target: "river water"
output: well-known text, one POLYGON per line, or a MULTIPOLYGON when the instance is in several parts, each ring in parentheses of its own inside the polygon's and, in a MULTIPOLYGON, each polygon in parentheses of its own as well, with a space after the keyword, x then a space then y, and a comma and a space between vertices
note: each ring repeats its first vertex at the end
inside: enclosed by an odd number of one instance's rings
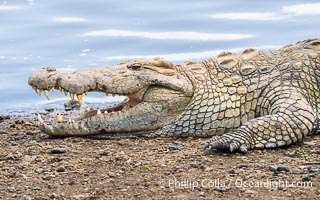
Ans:
MULTIPOLYGON (((157 56, 163 57, 175 63, 179 63, 188 60, 198 61, 217 55, 220 51, 225 50, 236 52, 248 47, 264 49, 273 49, 305 39, 319 37, 320 31, 320 3, 311 0, 305 1, 272 0, 267 1, 205 0, 161 0, 157 1, 137 0, 133 1, 125 0, 95 0, 91 1, 77 0, 9 0, 0 2, 0 114, 9 114, 37 112, 53 106, 63 110, 63 102, 69 99, 57 92, 50 93, 52 100, 48 101, 43 97, 38 97, 28 85, 28 76, 34 71, 46 66, 53 66, 57 68, 70 71, 99 66, 106 66, 134 58, 157 56)), ((86 105, 107 105, 121 100, 121 97, 106 97, 101 94, 91 94, 84 99, 86 105)))

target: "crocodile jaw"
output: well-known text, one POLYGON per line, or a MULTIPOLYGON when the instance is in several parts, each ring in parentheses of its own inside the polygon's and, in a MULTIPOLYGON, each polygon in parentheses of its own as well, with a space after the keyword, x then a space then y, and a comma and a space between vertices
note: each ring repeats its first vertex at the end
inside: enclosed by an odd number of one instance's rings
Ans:
POLYGON ((157 104, 150 104, 142 103, 132 108, 125 111, 111 112, 109 113, 98 110, 97 109, 96 114, 90 117, 79 120, 69 120, 63 117, 59 116, 55 119, 48 122, 44 121, 40 122, 40 129, 45 133, 49 135, 58 136, 84 136, 105 133, 138 132, 155 130, 161 127, 168 122, 162 115, 161 117, 161 105, 157 104))
POLYGON ((180 92, 173 91, 161 88, 151 88, 140 94, 131 94, 122 102, 116 105, 105 108, 98 109, 85 112, 82 116, 75 119, 68 119, 60 114, 54 119, 47 121, 43 120, 40 115, 40 128, 45 134, 56 136, 83 136, 100 134, 129 133, 139 134, 140 132, 144 132, 156 130, 170 123, 184 108, 190 100, 190 97, 183 96, 180 92), (158 97, 165 96, 166 99, 158 99, 154 102, 154 93, 158 93, 158 97))
POLYGON ((146 64, 147 70, 128 70, 128 64, 130 67, 133 63, 125 63, 116 66, 96 68, 91 70, 86 70, 70 73, 58 71, 52 68, 46 68, 32 74, 29 79, 29 83, 39 95, 44 90, 45 96, 49 99, 48 90, 55 89, 70 94, 71 99, 77 97, 80 104, 83 100, 82 94, 90 92, 102 92, 108 94, 127 96, 126 100, 114 106, 102 109, 93 110, 86 113, 76 119, 68 119, 60 115, 55 119, 47 121, 41 120, 40 129, 45 133, 56 136, 81 136, 105 133, 110 134, 114 133, 131 132, 135 133, 149 131, 158 129, 169 123, 178 115, 182 112, 189 102, 192 96, 192 86, 187 78, 182 77, 175 71, 171 68, 164 72, 163 66, 159 69, 162 73, 158 74, 153 71, 150 72, 149 68, 153 69, 156 67, 149 63, 146 64))

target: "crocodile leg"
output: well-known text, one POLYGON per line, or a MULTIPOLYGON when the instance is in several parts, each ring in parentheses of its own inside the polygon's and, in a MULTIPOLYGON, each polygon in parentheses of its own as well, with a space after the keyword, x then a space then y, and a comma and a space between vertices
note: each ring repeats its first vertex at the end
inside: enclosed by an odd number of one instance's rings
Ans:
POLYGON ((205 149, 230 150, 230 152, 239 151, 244 153, 250 149, 274 148, 288 145, 302 141, 303 137, 311 133, 315 122, 315 113, 303 95, 296 91, 292 91, 288 92, 284 92, 272 98, 269 105, 269 115, 267 115, 250 120, 231 132, 226 133, 220 136, 215 136, 209 140, 205 146, 205 149))

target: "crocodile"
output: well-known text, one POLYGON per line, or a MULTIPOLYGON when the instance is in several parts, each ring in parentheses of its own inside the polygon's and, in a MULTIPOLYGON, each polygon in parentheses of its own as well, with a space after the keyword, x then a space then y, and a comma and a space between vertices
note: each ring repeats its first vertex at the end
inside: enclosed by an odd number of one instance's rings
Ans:
POLYGON ((246 152, 254 149, 275 148, 282 147, 301 142, 306 136, 319 133, 320 99, 319 89, 320 85, 320 39, 309 39, 285 46, 277 50, 260 50, 248 48, 239 53, 223 52, 216 57, 199 62, 188 61, 181 64, 174 64, 162 58, 150 58, 130 60, 116 65, 76 71, 72 72, 60 71, 50 67, 43 68, 30 76, 29 83, 38 94, 44 91, 45 95, 49 98, 48 92, 52 89, 63 91, 74 99, 76 95, 81 103, 84 95, 90 92, 97 92, 116 95, 127 96, 124 101, 110 107, 95 109, 85 112, 73 120, 63 119, 61 115, 56 120, 46 121, 39 117, 41 131, 51 136, 73 136, 108 135, 119 134, 126 137, 132 135, 148 137, 206 137, 210 138, 203 147, 207 150, 212 151, 246 152))

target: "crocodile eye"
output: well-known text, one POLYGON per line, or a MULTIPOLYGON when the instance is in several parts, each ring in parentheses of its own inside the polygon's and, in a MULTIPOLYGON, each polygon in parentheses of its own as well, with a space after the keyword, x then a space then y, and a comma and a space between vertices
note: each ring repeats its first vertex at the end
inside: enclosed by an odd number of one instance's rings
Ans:
POLYGON ((134 70, 138 70, 142 68, 142 65, 139 63, 136 63, 129 65, 128 68, 134 70))

